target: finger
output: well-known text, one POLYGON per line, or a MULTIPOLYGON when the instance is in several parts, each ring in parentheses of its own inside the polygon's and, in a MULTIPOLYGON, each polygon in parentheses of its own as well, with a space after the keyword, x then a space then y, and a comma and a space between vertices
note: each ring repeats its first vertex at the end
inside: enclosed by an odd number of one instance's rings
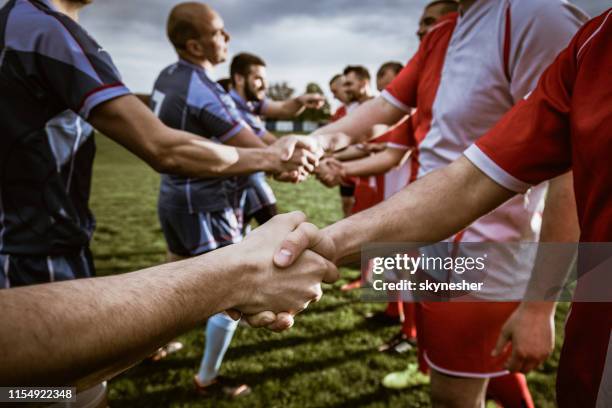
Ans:
POLYGON ((320 160, 318 155, 308 150, 303 150, 304 156, 307 160, 312 166, 316 167, 320 165, 320 160))
POLYGON ((304 251, 317 243, 319 239, 317 236, 318 230, 315 226, 309 223, 302 223, 285 237, 284 241, 282 242, 277 254, 281 253, 284 255, 283 260, 276 256, 275 255, 274 262, 279 267, 286 267, 292 264, 295 259, 304 251))
POLYGON ((506 368, 511 372, 520 372, 521 368, 522 367, 524 362, 524 358, 517 352, 514 349, 511 355, 511 356, 506 364, 506 368))
POLYGON ((247 321, 249 325, 256 328, 265 327, 275 322, 277 318, 276 314, 270 311, 264 311, 253 315, 245 316, 245 320, 247 321))
POLYGON ((302 169, 303 169, 310 173, 314 172, 314 171, 316 167, 314 163, 316 161, 316 157, 315 160, 311 162, 312 157, 313 157, 312 153, 305 151, 301 158, 301 165, 302 169), (310 155, 311 157, 307 156, 310 155))
POLYGON ((282 145, 281 160, 284 161, 289 161, 293 155, 295 151, 296 145, 298 143, 298 139, 294 137, 288 136, 282 139, 281 140, 282 145))
POLYGON ((329 284, 336 282, 339 278, 340 277, 338 269, 336 265, 332 262, 326 259, 326 261, 325 259, 326 265, 325 272, 323 276, 322 281, 326 283, 331 283, 329 284))
MULTIPOLYGON (((492 357, 496 357, 502 354, 504 350, 510 339, 508 333, 503 328, 502 331, 499 336, 495 347, 491 354, 492 357)), ((514 355, 514 350, 513 353, 514 355)))
POLYGON ((268 329, 276 332, 280 332, 290 329, 294 324, 294 316, 289 313, 283 312, 278 313, 274 322, 267 326, 268 329))
POLYGON ((526 374, 536 369, 541 363, 542 362, 537 359, 527 359, 526 361, 521 368, 521 372, 525 374, 526 374))
POLYGON ((298 256, 308 248, 328 259, 332 259, 335 255, 335 247, 330 237, 323 233, 313 224, 304 222, 298 226, 295 230, 289 233, 281 245, 278 252, 282 251, 286 256, 282 261, 275 258, 276 265, 280 267, 285 267, 291 265, 298 256))

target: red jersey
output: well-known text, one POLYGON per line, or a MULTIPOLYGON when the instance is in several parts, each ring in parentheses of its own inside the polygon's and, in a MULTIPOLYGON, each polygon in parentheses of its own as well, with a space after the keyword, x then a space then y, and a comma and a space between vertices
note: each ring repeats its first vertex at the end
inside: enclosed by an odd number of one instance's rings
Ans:
MULTIPOLYGON (((587 23, 574 37, 570 44, 543 74, 535 90, 503 117, 499 123, 465 152, 465 156, 476 166, 499 184, 512 191, 523 192, 530 186, 572 170, 582 242, 612 242, 612 138, 609 133, 612 128, 612 31, 612 8, 603 14, 587 23)), ((573 304, 566 326, 565 340, 562 351, 557 382, 557 399, 560 407, 597 407, 612 406, 612 306, 610 302, 579 302, 573 304)), ((579 253, 579 263, 597 261, 584 256, 579 253)), ((584 281, 579 280, 576 292, 582 291, 581 285, 584 281)), ((605 280, 599 285, 608 285, 605 280)))
POLYGON ((339 107, 332 116, 330 120, 333 122, 337 121, 343 117, 346 116, 347 112, 347 109, 345 105, 343 105, 339 107))
MULTIPOLYGON (((367 177, 357 177, 355 184, 355 203, 352 210, 353 214, 369 208, 383 201, 407 185, 411 179, 411 165, 409 160, 396 168, 392 169, 385 173, 367 177)), ((406 119, 389 131, 373 140, 372 143, 384 143, 388 149, 399 149, 407 151, 411 148, 415 146, 411 117, 407 117, 406 119)))

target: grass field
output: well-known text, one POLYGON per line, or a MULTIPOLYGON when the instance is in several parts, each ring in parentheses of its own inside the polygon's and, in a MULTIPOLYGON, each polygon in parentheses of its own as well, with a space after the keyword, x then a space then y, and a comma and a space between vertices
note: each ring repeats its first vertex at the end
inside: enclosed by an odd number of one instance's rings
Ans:
MULTIPOLYGON (((114 407, 179 407, 183 406, 206 407, 387 407, 428 407, 429 401, 426 386, 420 386, 402 391, 388 391, 380 385, 381 378, 388 372, 404 368, 407 363, 417 361, 413 351, 401 356, 384 355, 376 351, 377 346, 396 332, 397 328, 381 328, 367 324, 362 316, 366 311, 382 309, 383 304, 362 304, 356 291, 346 293, 337 290, 349 276, 356 277, 357 271, 343 270, 344 280, 326 288, 324 298, 297 318, 295 328, 282 334, 239 327, 222 369, 223 375, 245 381, 253 387, 253 394, 234 401, 219 399, 203 399, 192 391, 192 377, 199 364, 204 341, 203 330, 197 329, 179 337, 186 347, 166 360, 155 365, 142 363, 110 381, 110 405, 114 407)), ((165 245, 157 219, 156 205, 159 176, 123 149, 98 135, 98 154, 96 159, 91 204, 99 222, 92 246, 98 273, 104 275, 136 270, 163 262, 165 245)), ((272 183, 278 198, 281 211, 303 210, 317 226, 324 226, 340 218, 339 200, 335 190, 328 190, 312 179, 298 186, 272 183)), ((554 379, 561 340, 558 336, 555 354, 540 370, 528 376, 536 407, 554 407, 554 379)), ((557 317, 558 335, 566 310, 566 306, 562 305, 557 317)))

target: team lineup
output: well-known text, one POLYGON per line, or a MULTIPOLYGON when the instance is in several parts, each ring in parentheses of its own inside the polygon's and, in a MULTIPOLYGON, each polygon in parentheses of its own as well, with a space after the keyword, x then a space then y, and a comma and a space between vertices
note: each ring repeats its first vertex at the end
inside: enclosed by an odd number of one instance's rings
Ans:
MULTIPOLYGON (((204 398, 218 394, 237 399, 252 392, 249 384, 219 375, 239 322, 277 332, 289 330, 309 304, 325 296, 321 284, 338 281, 338 267, 358 263, 362 245, 375 242, 444 243, 362 265, 360 280, 344 285, 341 290, 357 289, 370 279, 378 291, 413 290, 410 284, 379 282, 377 276, 402 265, 387 265, 384 260, 412 260, 410 274, 426 268, 418 262, 445 258, 460 280, 465 259, 486 267, 490 285, 459 280, 447 282, 429 277, 415 286, 429 291, 473 290, 473 298, 460 302, 390 300, 385 311, 366 318, 401 325, 400 331, 379 350, 417 349, 419 363, 381 378, 383 387, 407 390, 416 377, 426 381, 433 407, 482 407, 489 398, 504 407, 535 407, 524 375, 540 366, 553 351, 555 303, 540 285, 561 290, 572 266, 574 256, 547 256, 543 251, 521 252, 516 245, 491 245, 485 258, 467 243, 606 243, 612 241, 611 127, 612 9, 591 19, 576 6, 561 0, 435 0, 424 6, 417 33, 421 44, 406 64, 394 61, 383 62, 373 78, 363 65, 350 65, 329 80, 330 91, 340 104, 330 122, 308 135, 277 136, 266 129, 265 120, 295 118, 306 109, 321 109, 326 99, 316 92, 278 101, 269 98, 265 58, 245 51, 231 57, 227 79, 217 81, 211 76, 215 67, 229 59, 230 30, 216 10, 201 2, 184 2, 170 8, 165 31, 178 59, 159 73, 149 95, 134 95, 124 84, 110 56, 79 24, 79 11, 93 0, 8 0, 0 10, 0 115, 3 129, 0 147, 0 306, 2 310, 0 386, 54 385, 77 386, 76 406, 107 406, 107 380, 144 359, 158 362, 184 346, 174 339, 188 330, 204 326, 205 342, 199 367, 193 377, 194 390, 204 398), (162 175, 156 211, 167 248, 167 263, 132 272, 97 278, 90 246, 96 223, 89 202, 95 152, 95 129, 128 150, 162 175), (328 188, 338 188, 344 219, 319 230, 300 211, 280 215, 266 174, 280 182, 300 183, 312 175, 328 188), (537 301, 511 301, 504 286, 537 301), (380 95, 370 92, 372 79, 380 95)), ((575 302, 567 319, 556 382, 556 404, 560 407, 612 407, 612 305, 608 302, 575 302)), ((578 251, 578 269, 607 261, 578 251)), ((579 280, 575 291, 584 295, 590 288, 579 280)))

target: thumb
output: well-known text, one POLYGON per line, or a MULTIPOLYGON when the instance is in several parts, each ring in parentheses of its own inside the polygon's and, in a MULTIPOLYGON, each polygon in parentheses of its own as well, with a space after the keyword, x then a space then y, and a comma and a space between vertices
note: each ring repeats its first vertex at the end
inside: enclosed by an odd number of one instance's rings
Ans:
POLYGON ((296 146, 297 142, 297 138, 287 137, 283 144, 281 154, 281 159, 282 161, 286 161, 290 160, 294 153, 296 146))
POLYGON ((335 246, 332 239, 312 224, 303 222, 294 230, 287 235, 274 257, 274 262, 277 266, 282 268, 290 266, 299 256, 303 252, 307 249, 310 249, 327 259, 333 259, 335 255, 335 246))

